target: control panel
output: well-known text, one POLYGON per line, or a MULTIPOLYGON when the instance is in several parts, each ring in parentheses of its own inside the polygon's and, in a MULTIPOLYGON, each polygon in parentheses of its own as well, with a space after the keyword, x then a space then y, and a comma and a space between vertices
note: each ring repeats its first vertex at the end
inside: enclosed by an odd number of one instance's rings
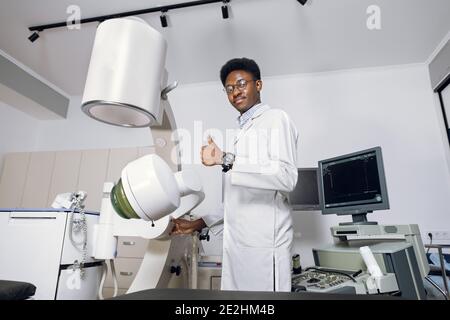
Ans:
POLYGON ((339 288, 351 286, 357 281, 351 276, 352 272, 348 274, 344 272, 340 272, 329 270, 322 270, 314 268, 315 269, 307 269, 302 273, 298 275, 293 275, 292 280, 292 291, 313 291, 324 292, 333 291, 339 288))

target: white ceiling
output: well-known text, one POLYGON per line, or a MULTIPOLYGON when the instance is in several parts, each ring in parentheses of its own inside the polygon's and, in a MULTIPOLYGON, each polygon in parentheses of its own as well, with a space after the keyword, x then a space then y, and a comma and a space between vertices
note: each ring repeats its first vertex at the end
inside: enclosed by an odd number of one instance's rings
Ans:
MULTIPOLYGON (((450 0, 311 0, 303 7, 295 0, 231 0, 231 18, 225 21, 221 17, 220 3, 175 10, 168 13, 170 28, 160 28, 159 14, 154 13, 141 16, 164 35, 168 42, 167 66, 171 80, 178 80, 182 84, 217 80, 220 67, 230 58, 245 56, 253 58, 260 64, 263 76, 272 76, 299 73, 319 72, 343 69, 424 62, 450 30, 450 0), (367 7, 375 4, 381 8, 381 30, 369 31, 366 26, 367 7)), ((81 8, 82 18, 190 1, 170 0, 96 0, 0 0, 0 49, 25 65, 70 95, 78 95, 82 93, 97 23, 83 24, 80 30, 54 29, 44 31, 38 40, 32 43, 28 40, 30 26, 65 21, 69 15, 66 11, 67 7, 75 4, 81 8)))

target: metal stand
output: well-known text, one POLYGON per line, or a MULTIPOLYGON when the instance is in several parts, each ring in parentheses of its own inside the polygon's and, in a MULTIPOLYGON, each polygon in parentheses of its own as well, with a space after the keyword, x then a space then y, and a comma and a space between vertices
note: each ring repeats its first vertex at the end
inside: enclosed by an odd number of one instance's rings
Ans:
POLYGON ((348 222, 340 223, 338 224, 342 226, 349 225, 376 225, 379 223, 372 221, 368 221, 367 218, 367 213, 370 213, 368 212, 363 212, 365 213, 353 214, 352 215, 352 222, 348 222))

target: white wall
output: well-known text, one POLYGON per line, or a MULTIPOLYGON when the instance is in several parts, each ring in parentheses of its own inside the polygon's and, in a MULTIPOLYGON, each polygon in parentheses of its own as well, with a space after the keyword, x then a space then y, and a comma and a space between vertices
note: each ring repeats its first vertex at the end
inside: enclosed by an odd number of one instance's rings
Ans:
POLYGON ((1 155, 8 152, 33 151, 83 150, 88 149, 113 148, 147 146, 153 145, 153 140, 149 129, 133 129, 117 127, 101 123, 86 116, 80 109, 81 101, 81 97, 77 96, 70 99, 70 103, 67 118, 62 120, 38 120, 22 112, 7 105, 0 103, 0 169, 1 167, 1 155))
MULTIPOLYGON (((418 223, 423 234, 430 230, 450 230, 449 200, 450 182, 445 156, 447 146, 442 138, 442 120, 431 89, 426 64, 384 68, 364 69, 318 74, 265 78, 262 96, 264 102, 287 111, 297 125, 301 136, 298 166, 316 166, 319 160, 375 146, 382 147, 391 210, 375 212, 369 215, 369 219, 384 224, 395 224, 418 223)), ((194 120, 203 120, 203 128, 217 128, 223 131, 235 125, 234 121, 237 114, 227 101, 219 82, 180 86, 170 96, 178 126, 192 130, 194 120)), ((329 227, 340 222, 350 221, 352 217, 323 216, 317 212, 302 213, 297 211, 294 215, 296 232, 302 236, 296 240, 294 250, 301 254, 304 266, 312 264, 311 247, 331 242, 329 227)), ((195 212, 201 216, 214 209, 221 199, 220 168, 205 168, 197 165, 195 169, 201 173, 208 199, 195 212)), ((192 152, 198 157, 199 151, 197 145, 192 152)))
POLYGON ((90 118, 81 111, 81 97, 71 97, 67 118, 63 120, 42 121, 37 140, 37 146, 38 150, 47 150, 51 151, 58 150, 89 149, 106 148, 135 147, 153 145, 153 141, 149 129, 143 128, 136 129, 124 128, 105 124, 90 118))
POLYGON ((24 113, 0 102, 0 173, 2 168, 3 158, 3 154, 10 152, 29 151, 34 151, 37 143, 37 133, 39 132, 40 122, 24 113))

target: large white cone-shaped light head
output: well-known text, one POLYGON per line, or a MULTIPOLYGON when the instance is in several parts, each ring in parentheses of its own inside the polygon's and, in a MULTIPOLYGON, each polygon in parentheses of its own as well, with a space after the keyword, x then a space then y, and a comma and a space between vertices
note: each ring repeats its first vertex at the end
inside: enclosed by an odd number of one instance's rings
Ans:
POLYGON ((179 207, 180 203, 180 193, 178 185, 174 175, 169 166, 158 156, 154 154, 144 156, 127 164, 122 171, 120 182, 113 188, 111 195, 112 204, 118 214, 125 218, 136 218, 146 220, 157 220, 169 214, 179 207))
POLYGON ((161 90, 164 85, 162 81, 163 77, 167 45, 165 40, 159 32, 154 29, 143 20, 135 17, 122 18, 106 20, 98 26, 96 34, 82 101, 82 110, 89 116, 97 120, 110 124, 126 127, 145 127, 155 124, 160 117, 161 110, 160 106, 161 90))

